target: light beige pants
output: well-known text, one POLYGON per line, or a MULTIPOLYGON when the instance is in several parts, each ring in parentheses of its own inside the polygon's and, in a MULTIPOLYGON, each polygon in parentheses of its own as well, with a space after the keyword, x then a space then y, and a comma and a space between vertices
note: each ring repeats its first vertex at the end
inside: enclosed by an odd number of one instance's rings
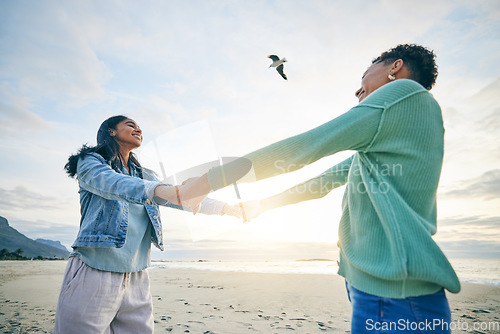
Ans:
POLYGON ((118 273, 95 270, 84 263, 77 257, 71 257, 68 262, 59 298, 56 312, 54 334, 65 334, 76 333, 81 334, 120 333, 153 333, 154 327, 152 300, 149 285, 149 276, 147 270, 131 273, 118 273))

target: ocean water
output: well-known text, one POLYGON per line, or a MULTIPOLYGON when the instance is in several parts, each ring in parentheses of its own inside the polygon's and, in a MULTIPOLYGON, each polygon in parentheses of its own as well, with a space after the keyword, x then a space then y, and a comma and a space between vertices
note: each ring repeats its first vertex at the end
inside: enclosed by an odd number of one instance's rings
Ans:
POLYGON ((500 285, 500 259, 450 259, 450 262, 455 270, 461 282, 494 285, 500 285))
MULTIPOLYGON (((255 262, 219 261, 208 261, 204 262, 188 261, 153 261, 150 269, 185 269, 215 271, 236 272, 271 273, 294 274, 312 274, 337 275, 338 266, 336 261, 277 261, 255 262)), ((461 282, 494 285, 500 285, 500 259, 449 259, 456 272, 461 282)))

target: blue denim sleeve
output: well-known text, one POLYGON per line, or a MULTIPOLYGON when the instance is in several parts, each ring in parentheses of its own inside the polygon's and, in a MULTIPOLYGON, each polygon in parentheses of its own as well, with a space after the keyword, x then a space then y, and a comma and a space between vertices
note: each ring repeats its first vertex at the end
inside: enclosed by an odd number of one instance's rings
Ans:
POLYGON ((150 181, 118 173, 112 169, 100 155, 92 153, 80 159, 77 165, 77 170, 78 180, 81 188, 107 199, 114 200, 120 200, 143 205, 154 205, 154 190, 161 183, 158 181, 150 181))

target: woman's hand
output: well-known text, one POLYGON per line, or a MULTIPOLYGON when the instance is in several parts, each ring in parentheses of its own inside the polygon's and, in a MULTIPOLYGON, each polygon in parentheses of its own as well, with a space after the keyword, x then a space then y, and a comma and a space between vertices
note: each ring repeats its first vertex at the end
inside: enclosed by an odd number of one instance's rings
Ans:
POLYGON ((154 196, 158 197, 175 204, 187 207, 195 214, 199 212, 201 203, 206 197, 210 189, 207 179, 206 181, 201 177, 191 178, 185 181, 180 186, 160 185, 155 188, 154 196))
POLYGON ((183 182, 181 186, 179 186, 179 196, 182 204, 189 208, 194 214, 198 213, 200 209, 201 203, 206 197, 211 190, 208 181, 208 175, 204 174, 203 176, 191 178, 183 182))
POLYGON ((225 204, 223 208, 222 213, 223 215, 227 215, 231 216, 242 219, 242 214, 240 206, 237 204, 235 205, 225 204))
POLYGON ((173 186, 161 184, 155 188, 154 193, 154 197, 156 197, 175 204, 179 204, 178 203, 176 196, 176 188, 173 186))
POLYGON ((261 214, 265 211, 259 200, 255 200, 251 201, 235 204, 231 205, 229 204, 225 204, 222 211, 222 215, 227 215, 243 219, 243 222, 248 222, 254 218, 261 214))
POLYGON ((244 202, 234 205, 240 208, 240 211, 245 222, 247 222, 255 218, 261 214, 265 211, 264 205, 262 204, 260 200, 253 200, 245 202, 244 202))

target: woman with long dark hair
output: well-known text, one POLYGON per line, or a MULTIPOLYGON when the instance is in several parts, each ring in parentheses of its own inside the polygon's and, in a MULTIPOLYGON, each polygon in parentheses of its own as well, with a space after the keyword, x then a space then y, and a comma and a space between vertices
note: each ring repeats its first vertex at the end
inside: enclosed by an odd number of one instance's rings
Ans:
MULTIPOLYGON (((162 228, 158 205, 184 209, 179 192, 184 186, 174 186, 161 183, 152 171, 141 166, 132 151, 142 145, 142 131, 134 120, 123 116, 113 116, 104 121, 98 129, 96 146, 83 146, 77 154, 70 156, 65 168, 70 177, 78 177, 81 209, 80 228, 66 270, 57 307, 54 333, 152 333, 154 328, 153 313, 147 268, 150 264, 151 242, 163 251, 162 228)), ((227 214, 239 216, 237 212, 222 202, 207 198, 202 203, 200 212, 207 214, 227 214)))

